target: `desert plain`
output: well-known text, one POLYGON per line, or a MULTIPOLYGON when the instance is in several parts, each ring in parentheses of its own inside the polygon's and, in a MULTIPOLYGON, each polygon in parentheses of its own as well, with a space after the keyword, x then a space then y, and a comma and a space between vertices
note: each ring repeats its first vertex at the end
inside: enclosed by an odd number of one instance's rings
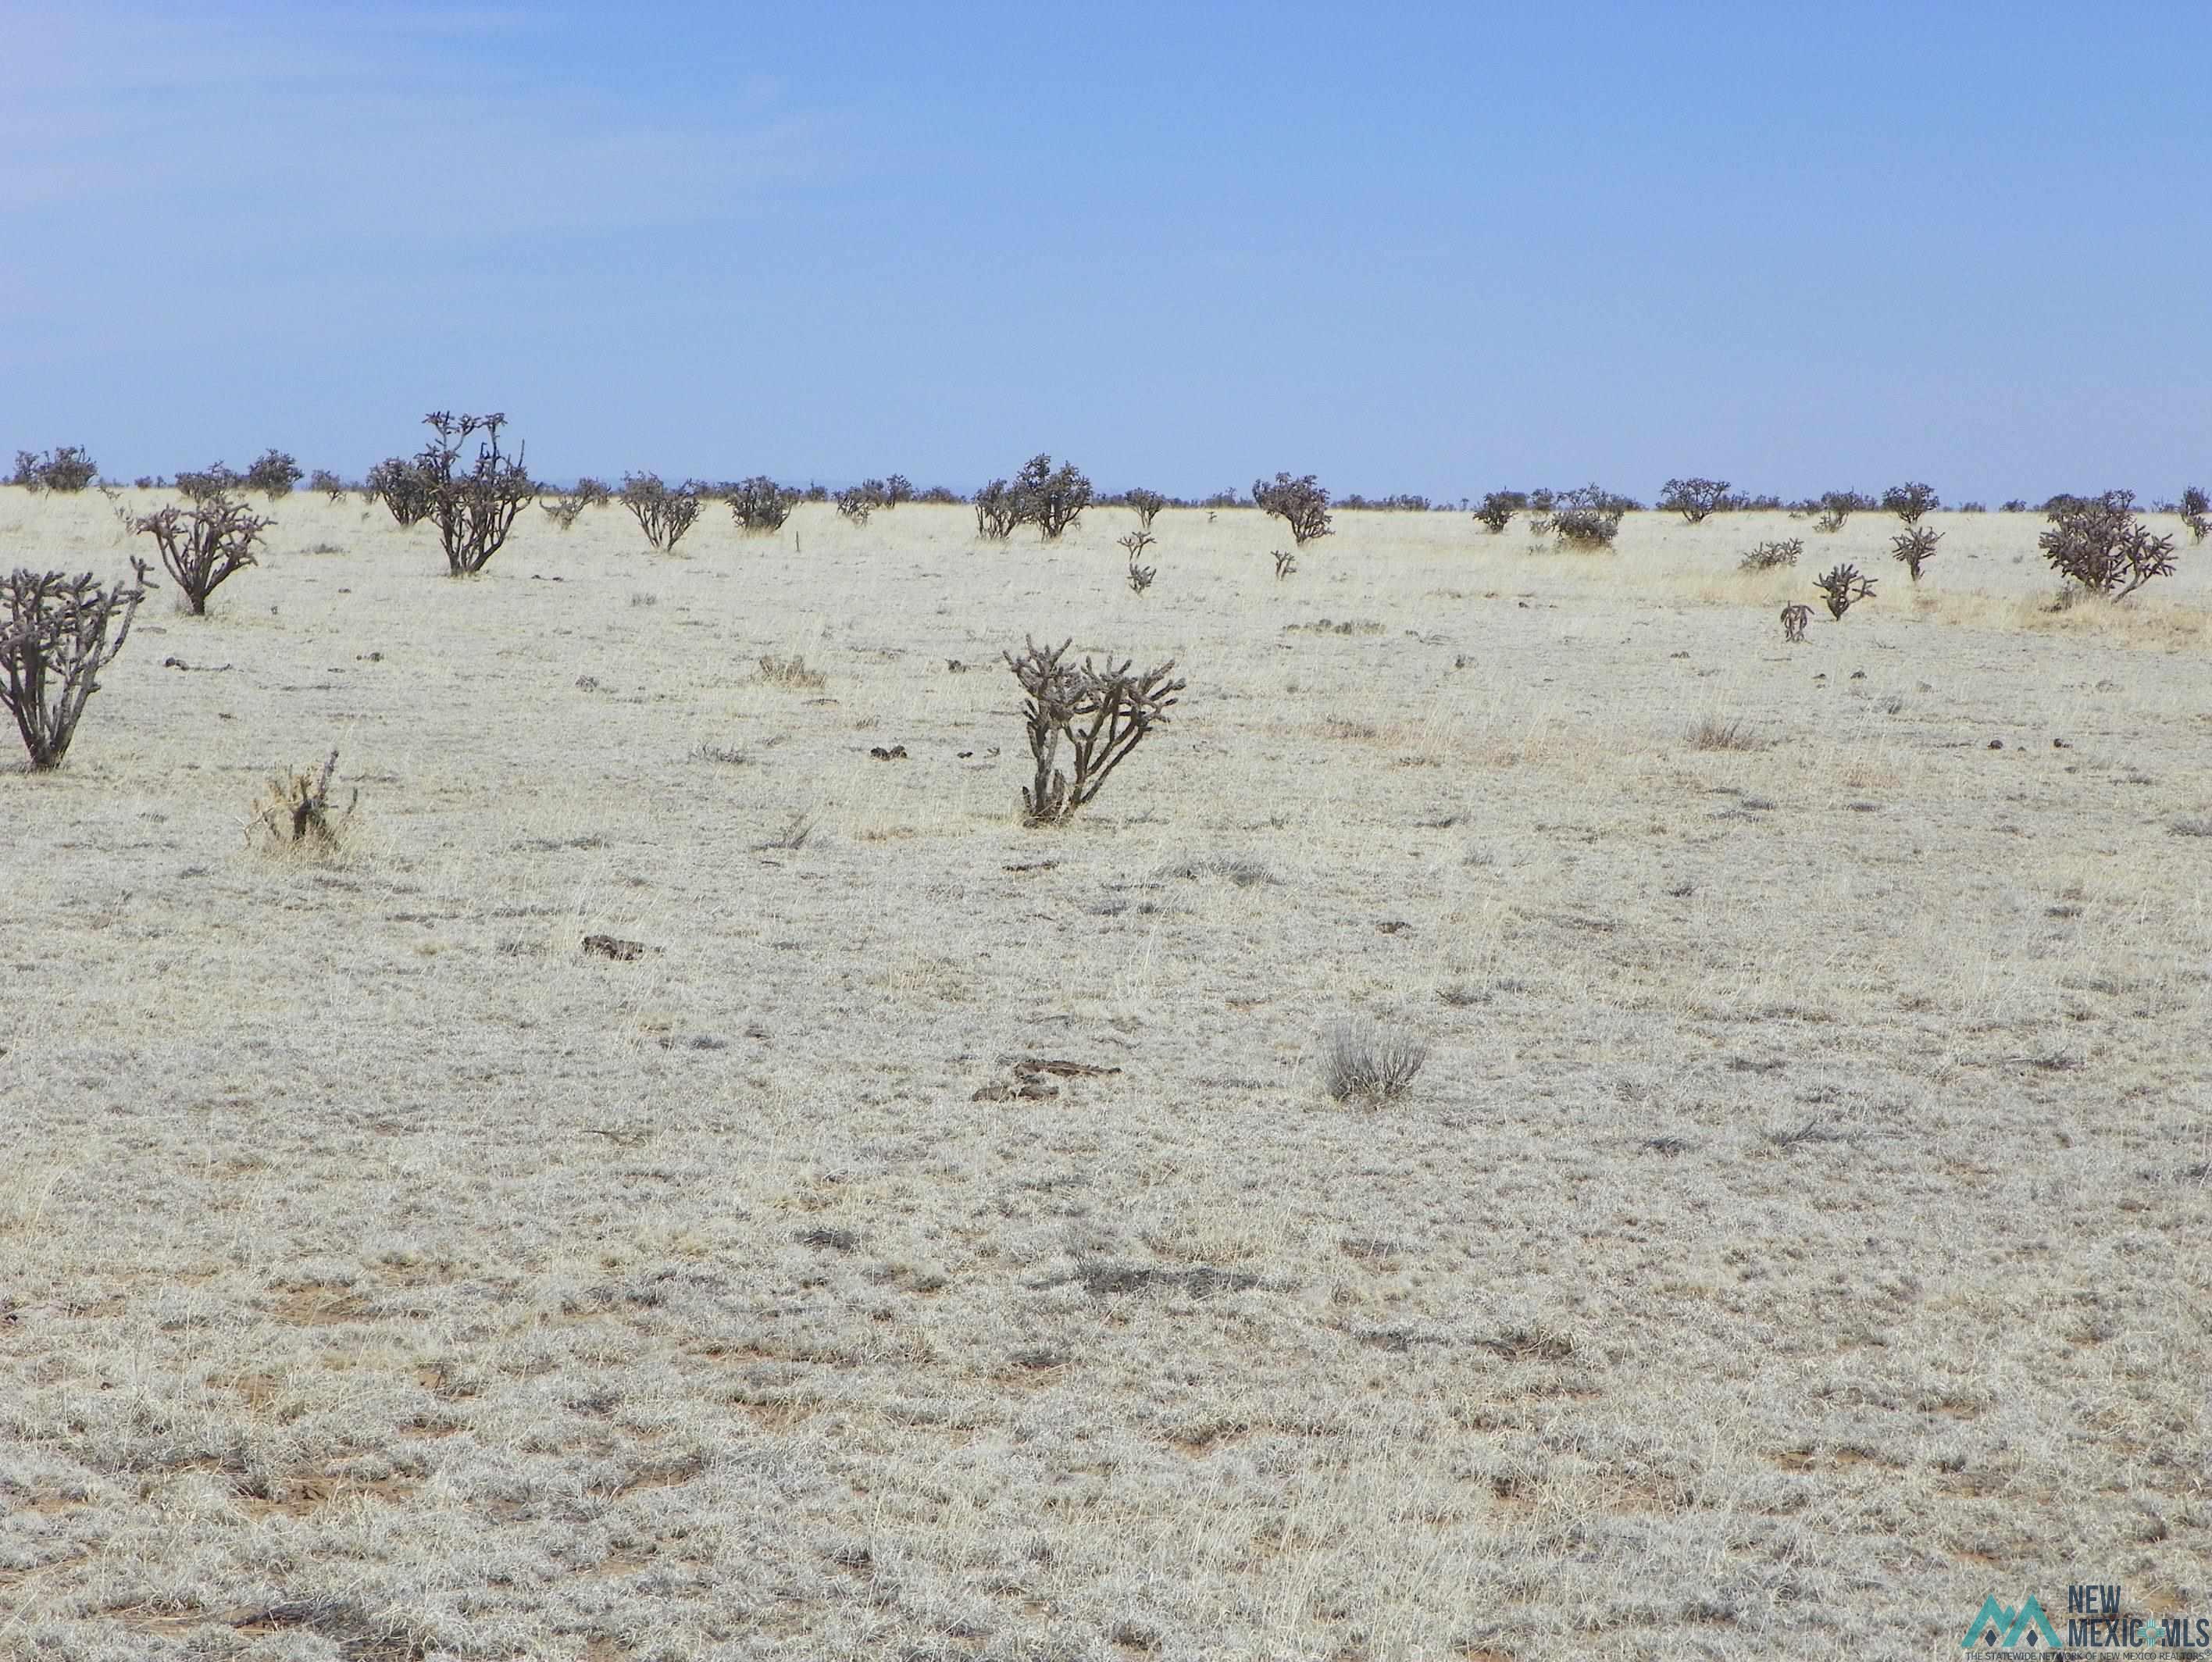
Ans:
MULTIPOLYGON (((1145 595, 1124 582, 1127 511, 1094 507, 1060 543, 979 542, 968 509, 907 504, 856 526, 807 504, 774 537, 743 537, 718 506, 667 555, 613 505, 561 531, 534 507, 480 578, 450 579, 429 529, 301 493, 275 504, 269 550, 191 619, 154 594, 58 772, 0 771, 0 1655, 58 1659, 992 1659, 1509 1662, 1953 1654, 1982 1603, 2116 1584, 2132 1614, 2212 1616, 2212 552, 2124 603, 2055 609, 2034 514, 1934 515, 1942 549, 1917 587, 1887 555, 1896 521, 1864 513, 1830 537, 1781 514, 1631 515, 1613 554, 1577 554, 1456 514, 1346 513, 1277 580, 1283 528, 1251 510, 1163 513, 1145 595), (1070 828, 1024 828, 1020 693, 1000 655, 1030 637, 1177 669, 1182 701, 1070 828), (273 849, 252 817, 270 779, 336 753, 349 818, 335 851, 273 849), (1426 1065, 1393 1101, 1335 1101, 1322 1086, 1332 1043, 1358 1020, 1426 1043, 1426 1065), (1839 560, 1879 579, 1877 597, 1785 646, 1776 614, 1839 560), (1740 574, 1745 549, 1802 536, 1796 569, 1740 574)), ((167 496, 3 491, 0 560, 110 574, 152 547, 119 523, 167 496)))

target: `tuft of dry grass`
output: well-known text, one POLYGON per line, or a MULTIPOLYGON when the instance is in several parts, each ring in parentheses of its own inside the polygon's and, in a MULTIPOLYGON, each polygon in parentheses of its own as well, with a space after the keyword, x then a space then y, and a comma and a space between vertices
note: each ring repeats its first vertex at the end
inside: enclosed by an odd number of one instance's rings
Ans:
POLYGON ((1357 1016, 1335 1024, 1324 1038, 1322 1065, 1324 1088, 1333 1100, 1378 1105, 1396 1101, 1409 1089, 1428 1058, 1429 1042, 1406 1028, 1357 1016))
POLYGON ((1765 748, 1764 742, 1738 722, 1708 716, 1687 731, 1686 740, 1692 749, 1701 751, 1755 751, 1765 748))
POLYGON ((763 655, 759 658, 757 680, 773 685, 793 689, 818 690, 826 687, 828 678, 825 673, 809 669, 803 656, 795 653, 788 655, 763 655))

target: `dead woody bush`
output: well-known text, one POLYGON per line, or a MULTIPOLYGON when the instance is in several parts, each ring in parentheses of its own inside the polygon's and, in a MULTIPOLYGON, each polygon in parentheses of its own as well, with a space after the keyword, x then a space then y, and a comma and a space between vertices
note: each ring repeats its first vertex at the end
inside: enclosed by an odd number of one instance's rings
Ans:
POLYGON ((61 573, 19 569, 0 582, 0 698, 16 724, 33 770, 52 769, 63 762, 88 700, 98 688, 97 676, 121 652, 148 589, 146 562, 133 560, 135 582, 101 585, 88 572, 72 579, 61 573))
POLYGON ((1175 664, 1171 660, 1140 675, 1132 673, 1132 661, 1099 667, 1088 656, 1079 667, 1065 660, 1072 640, 1051 649, 1026 640, 1023 655, 1002 654, 1024 691, 1028 742, 1035 767, 1034 783, 1023 790, 1023 823, 1031 827, 1064 825, 1097 795, 1108 777, 1155 728, 1164 724, 1186 682, 1169 679, 1175 664), (1063 740, 1070 748, 1074 767, 1073 779, 1056 765, 1063 740))
POLYGON ((211 592, 236 572, 258 563, 252 549, 273 522, 256 516, 221 490, 197 500, 188 511, 172 503, 132 522, 133 531, 155 538, 164 566, 178 585, 184 610, 191 615, 204 616, 211 592))
POLYGON ((1806 639, 1806 629, 1813 616, 1811 607, 1801 603, 1792 603, 1783 607, 1780 616, 1785 643, 1802 643, 1806 639))

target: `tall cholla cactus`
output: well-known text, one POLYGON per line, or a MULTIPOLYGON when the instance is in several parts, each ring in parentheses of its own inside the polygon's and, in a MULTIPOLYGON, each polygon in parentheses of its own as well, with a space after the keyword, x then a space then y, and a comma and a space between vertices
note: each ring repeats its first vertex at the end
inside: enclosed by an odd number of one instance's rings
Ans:
POLYGON ((137 609, 149 587, 146 561, 133 560, 135 582, 101 585, 88 573, 76 577, 20 569, 0 581, 0 701, 15 719, 33 769, 51 769, 63 761, 88 700, 98 688, 97 675, 122 652, 137 609))

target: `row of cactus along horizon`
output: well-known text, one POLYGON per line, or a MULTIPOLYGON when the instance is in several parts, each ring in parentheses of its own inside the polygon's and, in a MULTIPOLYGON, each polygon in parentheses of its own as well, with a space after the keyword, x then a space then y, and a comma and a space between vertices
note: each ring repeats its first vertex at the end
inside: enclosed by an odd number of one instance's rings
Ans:
MULTIPOLYGON (((1257 506, 1285 518, 1301 545, 1295 513, 1319 512, 1325 536, 1328 512, 1470 513, 1492 532, 1502 534, 1516 517, 1527 515, 1534 534, 1571 543, 1591 542, 1591 531, 1617 531, 1620 517, 1645 511, 1679 513, 1689 525, 1739 512, 1787 513, 1826 535, 1840 531, 1855 513, 1895 513, 1912 532, 1924 516, 1944 506, 1932 487, 1915 482, 1875 493, 1839 489, 1797 499, 1738 491, 1727 481, 1697 476, 1668 479, 1651 503, 1593 483, 1571 489, 1497 490, 1454 502, 1412 493, 1332 497, 1312 475, 1255 481, 1250 494, 1226 489, 1196 497, 1176 497, 1143 488, 1101 494, 1075 465, 1039 453, 1011 478, 994 478, 969 495, 943 485, 920 490, 902 474, 868 479, 844 489, 782 484, 764 476, 714 482, 692 478, 672 486, 653 473, 624 474, 619 488, 588 476, 567 487, 520 478, 549 514, 570 525, 582 510, 621 500, 634 512, 665 494, 726 502, 744 530, 774 531, 801 502, 833 503, 846 518, 864 525, 873 513, 908 502, 975 507, 981 536, 1001 540, 1023 525, 1036 525, 1044 540, 1056 540, 1090 506, 1126 507, 1136 513, 1144 531, 1164 508, 1221 510, 1257 506)), ((422 518, 422 474, 442 476, 459 458, 443 431, 416 456, 386 458, 356 482, 327 468, 305 471, 291 454, 272 447, 241 472, 218 464, 175 475, 175 488, 203 481, 276 500, 301 488, 339 501, 349 494, 386 505, 404 525, 422 518)), ((46 452, 16 451, 9 484, 35 490, 71 494, 104 482, 88 448, 64 445, 46 452)), ((2142 511, 2178 515, 2197 543, 2212 533, 2212 494, 2191 485, 2177 499, 2155 500, 2142 511)), ((2105 500, 2118 492, 2004 500, 1996 511, 2048 516, 2074 504, 2105 500)), ((494 442, 505 416, 459 417, 494 442)), ((142 489, 172 488, 168 478, 142 475, 129 482, 142 489)), ((1990 512, 1985 503, 1966 500, 1948 510, 1960 514, 1990 512)), ((428 423, 455 419, 440 411, 428 423)))

